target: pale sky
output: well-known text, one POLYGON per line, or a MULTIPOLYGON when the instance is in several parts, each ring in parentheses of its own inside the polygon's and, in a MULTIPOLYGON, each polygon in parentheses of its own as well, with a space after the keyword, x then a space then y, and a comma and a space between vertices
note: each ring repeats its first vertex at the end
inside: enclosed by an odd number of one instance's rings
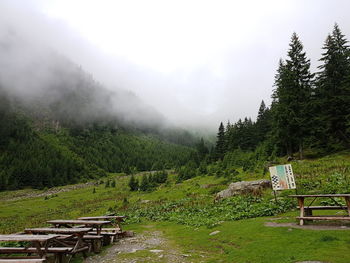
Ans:
POLYGON ((350 38, 350 1, 342 0, 244 0, 238 1, 228 0, 93 0, 13 0, 8 2, 15 9, 25 15, 21 20, 29 19, 41 29, 34 34, 46 36, 50 44, 94 75, 97 80, 111 88, 118 87, 131 90, 147 103, 155 108, 172 121, 181 124, 193 123, 200 126, 216 129, 221 121, 235 121, 246 116, 255 117, 262 98, 269 104, 278 60, 286 57, 290 37, 294 31, 299 35, 315 70, 321 54, 321 46, 336 21, 345 35, 350 38), (40 14, 49 18, 33 22, 40 14))

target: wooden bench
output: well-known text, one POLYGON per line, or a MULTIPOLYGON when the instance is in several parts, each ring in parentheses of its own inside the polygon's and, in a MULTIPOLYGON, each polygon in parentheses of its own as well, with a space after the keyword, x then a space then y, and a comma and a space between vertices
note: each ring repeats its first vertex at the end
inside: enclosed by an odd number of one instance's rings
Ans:
POLYGON ((304 224, 304 220, 310 220, 308 221, 317 220, 350 220, 350 194, 310 194, 308 195, 290 195, 290 197, 297 198, 298 202, 298 207, 300 211, 300 215, 296 218, 299 220, 299 224, 302 225, 304 224), (328 216, 313 216, 312 213, 313 210, 344 210, 347 212, 347 216, 341 215, 343 216, 326 215, 328 216), (336 205, 332 206, 311 206, 318 198, 327 198, 332 200, 336 205), (338 202, 335 198, 344 198, 345 200, 346 206, 345 206, 338 202), (304 200, 307 198, 314 198, 309 205, 305 205, 304 200))
POLYGON ((100 253, 102 248, 102 245, 104 237, 100 235, 84 235, 83 238, 83 240, 87 242, 89 244, 89 248, 90 252, 93 251, 95 253, 100 253))
POLYGON ((88 232, 89 237, 90 236, 94 236, 94 235, 98 236, 102 236, 103 240, 103 245, 106 245, 104 246, 111 244, 115 239, 116 241, 117 233, 115 232, 102 232, 98 235, 96 231, 90 231, 92 232, 88 232))
POLYGON ((306 216, 300 217, 301 216, 297 217, 297 219, 302 220, 350 220, 350 217, 348 216, 306 216))
POLYGON ((44 259, 0 259, 0 263, 42 263, 47 261, 44 259))
MULTIPOLYGON (((73 247, 49 247, 45 250, 45 248, 41 248, 41 250, 46 252, 48 254, 54 254, 55 260, 55 262, 63 262, 63 256, 67 254, 69 254, 73 251, 73 247)), ((37 248, 33 247, 27 247, 29 248, 23 247, 0 247, 0 253, 3 254, 30 254, 35 253, 37 252, 37 248)), ((39 261, 37 262, 41 262, 43 261, 39 261)), ((20 261, 23 262, 25 261, 20 261)))
MULTIPOLYGON (((0 253, 6 254, 21 253, 36 253, 37 249, 38 248, 32 247, 27 247, 29 248, 23 247, 0 247, 0 253)), ((51 254, 52 253, 70 253, 73 249, 73 247, 48 247, 46 251, 51 254)), ((46 250, 44 249, 46 248, 41 248, 42 251, 46 250)))

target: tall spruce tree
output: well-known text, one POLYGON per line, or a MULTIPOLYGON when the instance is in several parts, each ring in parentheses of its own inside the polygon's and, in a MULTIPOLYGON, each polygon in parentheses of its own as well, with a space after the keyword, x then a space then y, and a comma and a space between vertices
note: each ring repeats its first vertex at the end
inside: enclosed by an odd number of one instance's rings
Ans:
POLYGON ((227 147, 226 142, 225 129, 223 123, 221 122, 218 130, 216 146, 215 149, 216 157, 217 161, 219 159, 223 159, 227 147))
POLYGON ((288 51, 288 57, 285 62, 280 61, 275 80, 275 88, 273 95, 273 100, 274 128, 276 137, 282 145, 284 145, 287 154, 290 154, 297 149, 299 150, 299 157, 303 159, 303 146, 305 138, 309 135, 310 127, 309 121, 310 119, 310 113, 309 109, 311 97, 311 86, 313 75, 310 71, 310 61, 303 50, 303 46, 296 33, 293 33, 291 40, 290 47, 288 51))
POLYGON ((324 52, 320 60, 323 64, 318 67, 321 71, 317 75, 317 86, 315 92, 317 109, 316 114, 320 129, 318 135, 319 138, 324 145, 343 143, 349 143, 349 133, 348 129, 350 114, 350 82, 348 82, 348 76, 350 76, 350 50, 348 44, 348 42, 337 24, 335 24, 332 34, 327 37, 323 47, 324 52))

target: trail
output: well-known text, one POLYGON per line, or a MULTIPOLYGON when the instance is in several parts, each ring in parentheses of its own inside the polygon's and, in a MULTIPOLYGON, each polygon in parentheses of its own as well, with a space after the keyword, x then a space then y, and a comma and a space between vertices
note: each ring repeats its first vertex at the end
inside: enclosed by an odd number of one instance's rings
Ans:
POLYGON ((149 262, 164 262, 175 263, 190 262, 188 258, 190 255, 181 254, 177 248, 166 239, 161 231, 145 231, 140 234, 136 234, 134 237, 124 238, 118 241, 112 246, 108 248, 101 253, 90 257, 84 260, 84 263, 106 263, 115 262, 126 263, 149 262))

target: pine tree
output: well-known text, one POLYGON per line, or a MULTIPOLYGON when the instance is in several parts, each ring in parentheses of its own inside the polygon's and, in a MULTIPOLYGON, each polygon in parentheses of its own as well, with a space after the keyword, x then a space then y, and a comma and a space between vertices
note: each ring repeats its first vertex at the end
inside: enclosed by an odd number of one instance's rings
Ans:
POLYGON ((199 161, 201 161, 209 154, 209 150, 208 149, 205 145, 203 138, 201 138, 199 143, 196 146, 197 151, 198 153, 199 161))
POLYGON ((284 64, 281 59, 275 80, 275 84, 276 88, 272 96, 273 98, 274 129, 275 135, 279 142, 281 144, 285 147, 287 154, 291 155, 294 150, 299 149, 299 158, 303 159, 303 146, 305 138, 310 134, 310 125, 309 121, 311 117, 311 113, 309 109, 311 101, 311 88, 313 76, 310 71, 310 60, 306 58, 306 54, 303 50, 303 46, 296 33, 293 33, 291 40, 290 47, 288 51, 288 57, 284 64))
POLYGON ((140 185, 140 189, 141 191, 145 191, 149 190, 149 181, 147 176, 145 175, 143 175, 141 181, 140 185))
POLYGON ((216 157, 217 161, 219 159, 223 159, 227 147, 225 133, 225 129, 223 123, 221 122, 218 130, 216 146, 215 149, 216 157))
POLYGON ((323 64, 319 66, 320 71, 317 75, 317 86, 315 91, 316 101, 316 114, 320 129, 318 134, 324 145, 330 143, 349 142, 349 136, 347 131, 350 114, 350 82, 348 82, 348 76, 350 76, 350 51, 348 43, 337 24, 335 24, 332 34, 327 37, 323 47, 325 51, 320 60, 323 64))
POLYGON ((130 189, 130 191, 137 191, 139 187, 139 183, 137 179, 133 176, 135 175, 131 175, 128 185, 130 189))

